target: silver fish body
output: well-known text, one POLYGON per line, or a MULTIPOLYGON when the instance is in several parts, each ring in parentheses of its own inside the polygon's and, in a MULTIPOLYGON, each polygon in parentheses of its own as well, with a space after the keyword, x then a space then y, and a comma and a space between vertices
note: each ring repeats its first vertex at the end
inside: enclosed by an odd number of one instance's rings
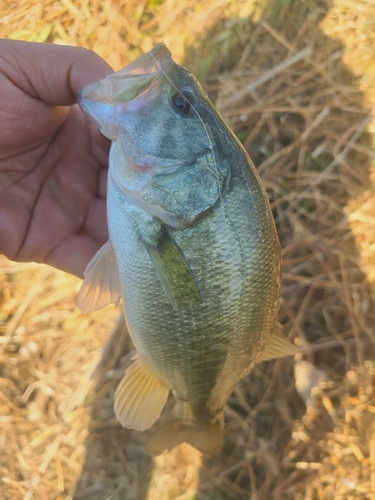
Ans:
MULTIPOLYGON (((212 441, 220 441, 224 405, 237 382, 260 360, 295 352, 278 333, 277 315, 280 289, 280 248, 268 200, 256 170, 244 149, 218 113, 193 75, 173 62, 166 47, 160 43, 153 51, 120 72, 107 78, 105 83, 84 87, 80 99, 80 106, 113 142, 110 154, 107 203, 109 233, 115 270, 119 274, 118 293, 122 297, 126 321, 141 363, 148 375, 138 376, 138 368, 128 371, 116 394, 117 415, 124 425, 140 429, 150 426, 160 413, 170 387, 178 401, 176 423, 168 422, 152 442, 151 448, 156 453, 186 440, 204 451, 216 453, 220 447, 212 441), (153 376, 164 390, 157 403, 148 399, 147 384, 155 389, 153 376), (210 433, 210 425, 214 430, 211 439, 205 440, 203 436, 210 433), (140 383, 143 398, 135 395, 140 383), (152 404, 158 406, 156 411, 150 411, 152 404)), ((97 280, 89 275, 86 290, 97 280)), ((80 301, 85 307, 84 290, 80 301)), ((85 309, 97 308, 92 304, 85 309)))

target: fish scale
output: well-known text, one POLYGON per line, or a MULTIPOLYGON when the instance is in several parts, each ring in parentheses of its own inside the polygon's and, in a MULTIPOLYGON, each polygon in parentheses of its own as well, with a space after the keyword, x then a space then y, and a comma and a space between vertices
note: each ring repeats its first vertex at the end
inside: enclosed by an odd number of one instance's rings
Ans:
POLYGON ((238 380, 260 360, 294 353, 295 349, 279 334, 277 316, 280 288, 280 248, 268 200, 258 175, 246 152, 220 116, 193 75, 173 62, 165 46, 160 44, 137 62, 104 80, 84 87, 78 100, 82 110, 113 140, 109 162, 107 205, 109 240, 88 267, 79 297, 80 306, 87 311, 100 307, 121 297, 127 325, 137 351, 137 358, 127 370, 116 391, 115 413, 123 425, 141 430, 150 427, 159 416, 171 389, 177 398, 177 413, 156 429, 149 443, 150 453, 159 453, 185 441, 205 452, 216 454, 221 450, 224 405, 238 380), (116 85, 110 83, 115 77, 116 85))

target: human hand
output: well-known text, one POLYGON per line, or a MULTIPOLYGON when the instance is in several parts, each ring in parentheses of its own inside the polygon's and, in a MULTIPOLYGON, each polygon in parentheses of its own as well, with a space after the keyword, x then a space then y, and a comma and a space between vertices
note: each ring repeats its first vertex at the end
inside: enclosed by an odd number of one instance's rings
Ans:
POLYGON ((105 77, 112 70, 99 56, 83 48, 5 40, 0 40, 0 251, 12 260, 44 262, 81 277, 84 269, 104 241, 108 239, 105 205, 109 142, 99 132, 92 129, 76 103, 77 91, 85 84, 105 77))

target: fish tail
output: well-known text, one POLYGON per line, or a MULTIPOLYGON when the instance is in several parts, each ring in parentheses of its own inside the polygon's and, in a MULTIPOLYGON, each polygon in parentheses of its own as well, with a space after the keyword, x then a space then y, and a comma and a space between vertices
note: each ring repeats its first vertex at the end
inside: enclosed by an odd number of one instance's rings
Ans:
POLYGON ((169 451, 180 444, 186 442, 203 453, 212 456, 216 456, 220 454, 222 450, 223 438, 223 430, 222 422, 218 420, 212 423, 196 425, 188 425, 176 419, 171 419, 158 426, 153 433, 147 445, 147 450, 149 454, 154 456, 162 454, 165 450, 169 451))

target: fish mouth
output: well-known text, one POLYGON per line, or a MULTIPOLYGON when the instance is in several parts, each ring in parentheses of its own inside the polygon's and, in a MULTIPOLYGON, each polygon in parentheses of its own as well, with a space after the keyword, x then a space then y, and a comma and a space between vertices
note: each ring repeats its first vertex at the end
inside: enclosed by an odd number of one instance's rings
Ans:
POLYGON ((133 100, 150 87, 155 80, 161 78, 168 70, 169 66, 173 63, 170 52, 164 44, 160 43, 149 52, 130 64, 120 71, 116 73, 107 75, 104 79, 85 85, 78 93, 78 104, 82 107, 88 107, 90 102, 98 104, 113 104, 127 103, 133 100))
POLYGON ((118 107, 122 112, 131 111, 136 111, 160 93, 160 81, 174 63, 170 52, 164 44, 158 44, 152 50, 117 73, 107 75, 104 79, 86 85, 78 91, 77 102, 82 110, 102 133, 111 140, 116 140, 119 127, 116 118, 118 107))

